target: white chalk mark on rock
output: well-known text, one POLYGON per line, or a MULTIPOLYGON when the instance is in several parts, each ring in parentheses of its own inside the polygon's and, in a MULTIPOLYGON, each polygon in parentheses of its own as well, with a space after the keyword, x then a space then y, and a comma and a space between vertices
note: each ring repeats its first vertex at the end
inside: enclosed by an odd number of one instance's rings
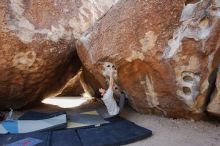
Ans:
POLYGON ((152 79, 150 76, 149 78, 147 74, 145 77, 145 81, 142 81, 141 84, 143 84, 145 92, 147 99, 148 106, 151 108, 155 108, 160 111, 165 115, 167 115, 167 112, 161 108, 159 106, 159 102, 156 92, 154 91, 154 87, 153 83, 154 84, 152 79))
POLYGON ((149 32, 145 33, 145 37, 144 38, 140 40, 141 45, 142 43, 142 48, 141 48, 143 52, 146 52, 154 47, 157 40, 157 35, 152 31, 147 31, 149 32))
POLYGON ((115 67, 115 65, 110 62, 104 62, 103 65, 103 69, 102 73, 105 78, 108 77, 110 77, 110 70, 113 69, 114 70, 113 75, 114 80, 117 80, 117 71, 115 67))
POLYGON ((144 54, 141 52, 132 50, 132 52, 131 56, 126 59, 128 62, 132 62, 134 60, 140 59, 138 60, 144 60, 144 54))

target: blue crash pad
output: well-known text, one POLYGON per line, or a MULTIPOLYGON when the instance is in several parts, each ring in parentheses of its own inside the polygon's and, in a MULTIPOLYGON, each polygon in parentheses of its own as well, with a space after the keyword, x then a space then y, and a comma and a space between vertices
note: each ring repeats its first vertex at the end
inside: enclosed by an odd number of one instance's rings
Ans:
POLYGON ((23 115, 18 118, 18 120, 40 120, 47 119, 61 115, 66 114, 66 113, 67 112, 63 111, 48 113, 38 112, 32 111, 30 111, 23 114, 23 115))
POLYGON ((51 141, 51 145, 54 146, 82 146, 82 144, 75 129, 68 129, 66 130, 54 131, 52 134, 51 141))
POLYGON ((106 146, 119 145, 123 145, 127 144, 143 139, 151 136, 153 132, 145 128, 139 126, 127 120, 118 118, 119 119, 114 120, 112 119, 110 120, 116 121, 110 124, 106 124, 99 127, 96 127, 84 129, 79 129, 78 132, 80 138, 84 146, 106 146))
POLYGON ((0 135, 0 146, 49 146, 50 142, 50 132, 37 132, 33 133, 19 134, 14 134, 0 135))
POLYGON ((106 124, 103 124, 97 127, 95 126, 91 126, 75 128, 69 129, 48 131, 49 132, 37 132, 22 134, 4 134, 0 135, 0 146, 20 146, 19 143, 26 143, 26 146, 108 146, 123 145, 138 141, 146 138, 152 136, 152 131, 145 128, 139 126, 132 122, 122 118, 118 116, 110 118, 104 120, 111 122, 106 124))

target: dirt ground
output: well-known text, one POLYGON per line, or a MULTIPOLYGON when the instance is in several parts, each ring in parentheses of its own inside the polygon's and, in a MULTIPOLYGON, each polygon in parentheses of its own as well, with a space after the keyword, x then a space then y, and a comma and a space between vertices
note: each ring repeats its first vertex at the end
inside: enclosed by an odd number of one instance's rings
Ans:
POLYGON ((134 122, 139 125, 143 127, 145 127, 153 131, 153 136, 145 140, 139 141, 135 143, 130 144, 127 146, 220 146, 220 122, 210 122, 198 121, 194 122, 181 119, 175 120, 157 116, 149 115, 144 115, 137 113, 132 110, 127 108, 127 109, 122 112, 122 116, 129 120, 134 122))
MULTIPOLYGON (((195 121, 197 122, 192 121, 188 121, 183 119, 172 119, 151 115, 146 115, 140 114, 128 107, 127 107, 122 111, 121 116, 127 119, 136 123, 136 124, 149 129, 153 131, 153 136, 147 139, 142 140, 132 144, 128 144, 128 146, 220 146, 220 122, 215 122, 195 121)), ((106 111, 104 106, 100 105, 100 103, 93 103, 91 104, 85 104, 81 106, 69 109, 63 109, 59 107, 43 104, 32 109, 27 109, 22 111, 14 112, 13 118, 16 118, 24 112, 28 110, 48 112, 62 110, 66 110, 68 114, 85 111, 96 110, 105 117, 109 116, 106 111)))

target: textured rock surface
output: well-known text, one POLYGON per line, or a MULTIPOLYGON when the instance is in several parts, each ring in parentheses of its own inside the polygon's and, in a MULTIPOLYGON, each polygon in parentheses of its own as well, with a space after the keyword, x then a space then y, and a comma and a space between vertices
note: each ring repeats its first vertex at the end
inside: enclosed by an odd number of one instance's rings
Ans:
MULTIPOLYGON (((85 70, 81 70, 76 74, 78 75, 76 75, 70 80, 68 82, 60 92, 62 92, 57 96, 75 96, 77 97, 82 96, 86 98, 93 98, 93 97, 95 94, 94 89, 92 89, 96 87, 91 87, 89 83, 90 83, 91 79, 88 81, 86 79, 86 74, 88 78, 88 76, 85 72, 85 70)), ((93 82, 92 86, 94 84, 93 82)))
POLYGON ((66 96, 74 96, 78 97, 79 96, 83 93, 84 93, 84 90, 80 82, 80 75, 79 74, 75 75, 72 79, 71 78, 68 82, 60 92, 60 94, 56 96, 60 97, 59 96, 61 97, 66 96))
POLYGON ((0 81, 0 108, 19 108, 37 99, 41 99, 53 93, 58 92, 61 87, 63 87, 67 80, 73 76, 80 67, 80 63, 78 58, 74 56, 74 51, 73 40, 79 37, 83 31, 84 31, 106 12, 115 2, 115 0, 90 0, 86 1, 82 0, 43 0, 1 0, 0 3, 0 81))
POLYGON ((116 5, 99 21, 83 35, 77 43, 77 52, 82 62, 89 72, 93 74, 103 87, 105 84, 105 77, 102 70, 106 62, 110 62, 117 66, 117 79, 120 86, 131 97, 130 101, 134 109, 143 113, 158 113, 174 117, 183 117, 187 118, 202 114, 205 108, 206 96, 207 90, 209 86, 208 78, 219 62, 220 38, 219 0, 212 0, 214 1, 205 0, 193 2, 184 0, 162 0, 158 1, 152 0, 144 1, 122 0, 116 5))
POLYGON ((218 70, 218 73, 216 83, 216 88, 211 98, 211 100, 207 108, 207 110, 208 112, 217 116, 220 117, 220 70, 218 70))

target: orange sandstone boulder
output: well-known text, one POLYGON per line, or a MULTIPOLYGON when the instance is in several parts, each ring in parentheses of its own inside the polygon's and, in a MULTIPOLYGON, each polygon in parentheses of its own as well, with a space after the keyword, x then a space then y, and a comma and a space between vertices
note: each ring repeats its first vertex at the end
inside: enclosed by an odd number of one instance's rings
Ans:
POLYGON ((220 70, 218 70, 217 78, 216 83, 216 87, 213 94, 212 95, 210 103, 208 105, 207 110, 209 113, 217 116, 220 117, 220 70))
POLYGON ((82 33, 106 12, 116 1, 114 0, 103 1, 97 0, 90 1, 78 0, 63 0, 59 1, 55 0, 33 0, 29 1, 23 0, 1 0, 0 3, 0 79, 0 108, 20 108, 28 104, 44 98, 51 95, 56 95, 69 79, 73 77, 79 69, 81 65, 80 61, 76 54, 74 43, 74 39, 80 37, 82 33))
POLYGON ((144 113, 154 113, 163 114, 170 117, 175 117, 194 118, 203 115, 207 98, 207 91, 209 87, 208 79, 213 71, 217 66, 219 62, 220 33, 219 0, 205 0, 193 2, 182 0, 162 0, 158 1, 152 0, 145 1, 121 0, 103 17, 83 35, 77 43, 77 52, 82 63, 89 72, 94 75, 97 81, 104 87, 106 76, 105 69, 109 66, 106 64, 114 64, 117 68, 117 75, 115 78, 122 89, 128 94, 130 102, 133 108, 139 112, 144 113))

